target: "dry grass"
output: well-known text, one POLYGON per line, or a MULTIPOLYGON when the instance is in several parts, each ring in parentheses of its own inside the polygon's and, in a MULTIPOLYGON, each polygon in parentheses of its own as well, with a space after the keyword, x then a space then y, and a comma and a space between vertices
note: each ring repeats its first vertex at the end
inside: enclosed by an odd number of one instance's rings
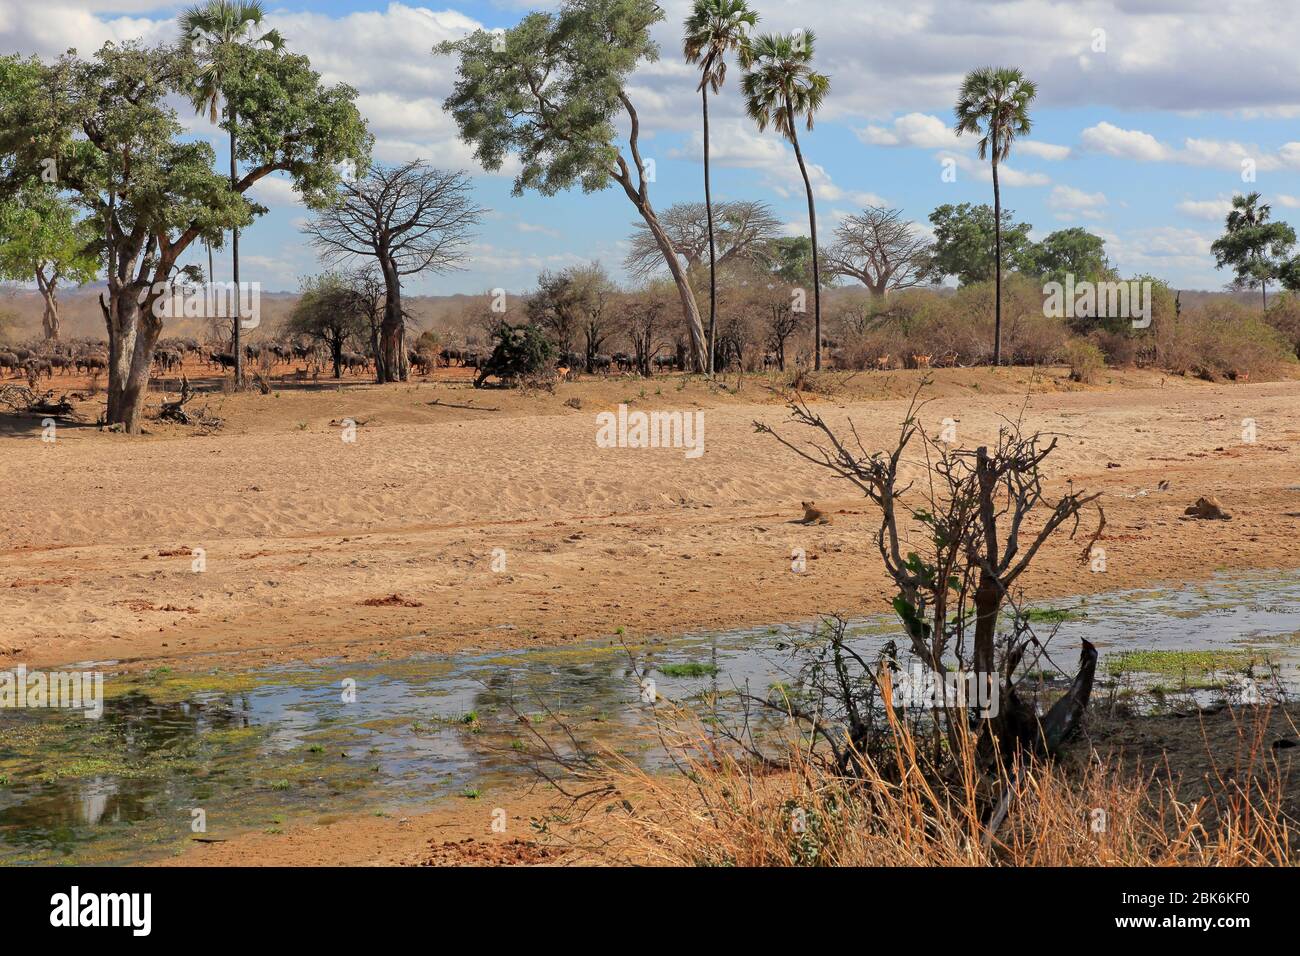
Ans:
POLYGON ((680 754, 679 774, 646 773, 627 760, 611 756, 607 768, 623 798, 614 815, 619 836, 605 845, 619 860, 668 865, 743 866, 1259 866, 1296 864, 1291 838, 1296 824, 1284 813, 1286 777, 1266 743, 1267 711, 1235 714, 1240 752, 1218 757, 1214 777, 1194 796, 1154 768, 1130 767, 1092 751, 1079 763, 1055 762, 1010 768, 1011 793, 1004 821, 991 838, 984 825, 998 796, 993 780, 977 772, 969 740, 942 781, 931 771, 910 728, 895 722, 894 745, 882 761, 865 760, 861 777, 849 779, 829 774, 819 760, 795 743, 788 748, 786 769, 758 765, 735 748, 697 731, 670 733, 666 741, 680 754))

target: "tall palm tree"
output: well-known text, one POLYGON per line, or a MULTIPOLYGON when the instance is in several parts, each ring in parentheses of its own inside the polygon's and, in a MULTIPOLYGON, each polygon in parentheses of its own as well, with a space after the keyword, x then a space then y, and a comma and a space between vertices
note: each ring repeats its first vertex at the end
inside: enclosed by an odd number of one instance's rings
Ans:
POLYGON ((710 89, 717 94, 725 79, 727 53, 742 48, 747 41, 749 29, 759 21, 759 15, 748 8, 745 0, 696 0, 691 14, 685 22, 684 55, 687 63, 700 65, 702 76, 697 88, 702 95, 704 178, 709 251, 710 311, 708 333, 709 350, 707 373, 713 375, 716 350, 716 275, 714 229, 709 163, 710 144, 708 98, 710 89))
POLYGON ((1019 69, 986 67, 972 71, 965 78, 954 110, 956 135, 975 134, 981 137, 978 144, 980 159, 991 159, 994 192, 995 258, 995 331, 994 366, 999 365, 1001 358, 1001 281, 1002 271, 999 163, 1007 158, 1016 137, 1030 133, 1031 125, 1028 109, 1037 92, 1033 82, 1025 78, 1019 69))
POLYGON ((1261 202, 1261 193, 1253 192, 1247 195, 1236 194, 1232 200, 1232 207, 1226 218, 1226 234, 1211 245, 1218 269, 1231 264, 1237 272, 1237 284, 1247 286, 1260 283, 1264 310, 1267 310, 1267 284, 1270 279, 1283 277, 1287 270, 1286 256, 1296 239, 1295 231, 1287 223, 1271 222, 1271 204, 1261 202))
MULTIPOLYGON (((259 0, 209 0, 205 4, 188 8, 179 19, 182 42, 191 49, 199 64, 198 75, 189 97, 197 113, 207 113, 210 121, 216 123, 219 117, 219 108, 229 76, 230 59, 226 54, 232 47, 261 45, 277 50, 284 48, 284 40, 276 30, 257 34, 265 13, 259 0)), ((232 229, 232 280, 235 285, 236 313, 233 324, 233 349, 235 357, 236 386, 243 384, 243 353, 240 341, 239 289, 239 229, 232 229)), ((229 134, 229 172, 232 190, 238 183, 236 149, 237 116, 227 99, 224 108, 229 134)))
POLYGON ((740 47, 741 64, 747 70, 741 82, 747 111, 761 132, 771 125, 792 144, 806 189, 812 247, 815 323, 815 368, 820 370, 822 355, 820 296, 820 276, 813 191, 797 135, 798 118, 805 117, 807 130, 813 129, 815 113, 828 94, 830 82, 827 76, 814 72, 811 67, 815 37, 811 30, 789 34, 765 34, 740 47))

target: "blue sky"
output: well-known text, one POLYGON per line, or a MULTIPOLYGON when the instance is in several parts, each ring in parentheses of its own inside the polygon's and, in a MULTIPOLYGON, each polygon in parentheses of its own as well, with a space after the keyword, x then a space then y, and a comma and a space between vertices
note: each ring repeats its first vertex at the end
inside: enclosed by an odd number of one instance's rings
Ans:
MULTIPOLYGON (((1300 69, 1294 65, 1300 30, 1292 4, 1278 0, 1097 0, 1093 2, 919 0, 792 2, 757 2, 765 30, 815 29, 819 65, 832 79, 831 95, 814 131, 801 139, 814 173, 821 236, 830 240, 837 220, 873 202, 896 206, 922 225, 942 202, 991 202, 991 183, 970 142, 949 133, 951 101, 964 71, 990 63, 1021 66, 1039 85, 1034 134, 1016 147, 1003 180, 1004 202, 1041 237, 1054 229, 1082 225, 1106 238, 1109 254, 1124 273, 1150 272, 1184 288, 1220 288, 1229 277, 1215 270, 1209 250, 1234 192, 1260 190, 1278 218, 1300 225, 1300 69), (956 182, 940 178, 945 157, 956 163, 956 182), (1242 181, 1242 159, 1254 162, 1255 182, 1242 181)), ((267 4, 270 22, 332 82, 348 82, 360 90, 358 105, 376 133, 376 158, 387 163, 417 157, 473 174, 478 201, 489 209, 465 272, 412 281, 411 291, 437 293, 530 288, 538 270, 598 259, 619 276, 635 212, 619 189, 593 194, 512 197, 510 169, 490 175, 478 168, 440 105, 453 80, 453 63, 430 54, 433 44, 477 26, 506 27, 546 3, 460 2, 440 5, 319 0, 267 4)), ((702 198, 698 104, 692 69, 681 62, 678 36, 687 0, 667 0, 667 18, 657 32, 664 56, 633 75, 630 92, 643 120, 643 153, 656 161, 655 207, 702 198)), ((72 45, 86 52, 108 39, 142 36, 157 42, 174 37, 177 6, 150 0, 8 0, 0 10, 0 51, 52 55, 72 45)), ((791 234, 806 233, 806 204, 791 152, 773 133, 759 134, 742 115, 735 68, 712 108, 715 197, 767 200, 791 234)), ((256 195, 272 209, 241 240, 245 275, 271 290, 294 289, 299 276, 322 268, 297 229, 308 213, 281 183, 266 183, 256 195)), ((194 135, 223 140, 204 120, 185 115, 194 135)))

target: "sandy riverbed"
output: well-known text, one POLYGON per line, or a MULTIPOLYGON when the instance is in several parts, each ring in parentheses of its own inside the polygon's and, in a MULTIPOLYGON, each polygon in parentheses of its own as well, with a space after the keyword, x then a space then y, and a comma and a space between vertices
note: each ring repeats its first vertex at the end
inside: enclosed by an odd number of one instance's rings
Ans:
MULTIPOLYGON (((62 427, 54 444, 39 440, 39 423, 8 422, 0 440, 0 487, 5 488, 0 560, 0 661, 33 665, 104 659, 176 666, 250 666, 273 660, 559 643, 606 636, 621 627, 634 635, 798 620, 826 611, 883 612, 889 592, 872 539, 878 515, 843 482, 795 457, 752 424, 784 422, 784 408, 760 378, 723 389, 668 378, 564 383, 554 395, 472 391, 461 382, 293 390, 200 400, 227 421, 210 436, 171 426, 137 440, 87 427, 62 427), (694 461, 675 449, 598 449, 594 415, 623 401, 635 408, 705 411, 705 453, 694 461), (830 506, 833 525, 799 525, 798 501, 809 497, 830 506), (790 572, 793 548, 807 551, 807 573, 790 572), (342 441, 341 419, 358 421, 355 443, 342 441), (202 549, 207 568, 193 573, 193 549, 202 549), (403 603, 367 605, 397 593, 403 603)), ((965 446, 993 440, 1000 422, 1026 405, 1026 425, 1058 436, 1059 447, 1048 463, 1052 492, 1073 486, 1104 492, 1106 572, 1094 573, 1079 559, 1086 536, 1054 538, 1023 583, 1032 598, 1203 578, 1218 569, 1300 567, 1300 381, 1214 385, 1137 372, 1115 373, 1100 388, 1078 389, 1058 370, 938 370, 923 417, 931 434, 951 417, 965 446), (1183 509, 1200 495, 1216 495, 1234 515, 1229 522, 1184 520, 1183 509), (1242 442, 1242 419, 1255 420, 1257 441, 1242 442)), ((854 421, 868 448, 892 442, 918 373, 860 374, 815 399, 830 422, 854 421)))

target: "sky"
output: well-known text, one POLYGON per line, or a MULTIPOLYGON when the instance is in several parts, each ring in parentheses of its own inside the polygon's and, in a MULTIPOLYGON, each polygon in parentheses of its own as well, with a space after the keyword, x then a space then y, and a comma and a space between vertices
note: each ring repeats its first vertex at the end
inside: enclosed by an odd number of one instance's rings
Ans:
MULTIPOLYGON (((1038 84, 1032 135, 1017 142, 1002 174, 1003 203, 1041 239, 1055 229, 1081 225, 1104 238, 1112 261, 1124 275, 1153 274, 1180 288, 1219 289, 1230 279, 1209 253, 1234 194, 1259 190, 1277 218, 1300 226, 1300 21, 1291 0, 751 0, 763 31, 813 30, 817 68, 831 77, 830 93, 812 132, 800 136, 814 183, 821 243, 831 240, 837 222, 871 204, 893 206, 927 230, 929 213, 941 203, 992 202, 991 178, 970 137, 954 137, 950 110, 966 71, 986 65, 1016 65, 1038 84), (945 159, 956 180, 944 180, 945 159)), ((375 138, 375 159, 386 164, 418 158, 472 175, 477 202, 488 209, 462 272, 408 279, 408 292, 433 294, 532 289, 538 271, 599 260, 619 279, 636 212, 617 186, 597 194, 511 195, 513 163, 492 174, 480 168, 441 105, 455 78, 454 59, 432 54, 433 45, 475 29, 509 27, 530 11, 555 6, 545 0, 501 0, 432 7, 364 0, 266 0, 267 21, 331 83, 349 83, 375 138)), ((656 208, 704 198, 696 69, 682 62, 680 36, 687 0, 661 0, 667 17, 654 31, 662 56, 633 73, 628 90, 641 118, 643 155, 656 161, 651 199, 656 208)), ((0 52, 55 56, 71 47, 87 55, 107 40, 172 41, 180 5, 138 0, 1 0, 0 52)), ((773 132, 760 133, 742 112, 738 68, 733 63, 723 90, 710 104, 714 199, 766 200, 791 235, 807 234, 806 202, 791 148, 773 132)), ((241 277, 269 291, 290 291, 323 267, 299 230, 310 214, 284 180, 266 180, 252 194, 271 210, 241 237, 241 277)), ((184 107, 179 116, 192 135, 211 139, 224 169, 224 134, 184 107)), ((228 257, 220 257, 214 278, 229 278, 228 257)))

